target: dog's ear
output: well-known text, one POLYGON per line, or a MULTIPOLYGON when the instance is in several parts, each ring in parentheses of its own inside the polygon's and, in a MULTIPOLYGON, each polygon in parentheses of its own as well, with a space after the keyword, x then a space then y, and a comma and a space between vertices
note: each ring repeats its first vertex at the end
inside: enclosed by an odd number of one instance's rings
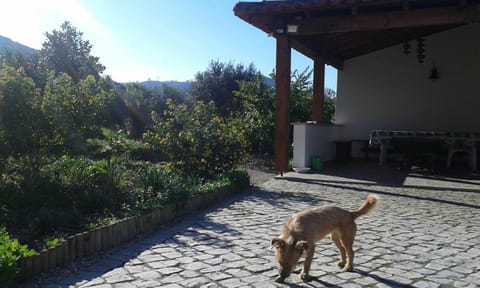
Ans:
POLYGON ((285 241, 283 239, 277 238, 273 238, 271 241, 271 247, 280 248, 284 247, 285 245, 285 241))
POLYGON ((299 241, 295 244, 295 248, 299 250, 307 250, 308 248, 308 242, 306 241, 299 241))

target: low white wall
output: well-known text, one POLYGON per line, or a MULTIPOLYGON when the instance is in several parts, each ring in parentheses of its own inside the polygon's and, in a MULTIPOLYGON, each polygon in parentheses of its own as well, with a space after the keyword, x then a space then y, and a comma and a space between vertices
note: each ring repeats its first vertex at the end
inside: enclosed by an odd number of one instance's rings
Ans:
POLYGON ((418 63, 416 49, 416 41, 411 41, 411 52, 408 56, 403 53, 402 44, 346 61, 343 71, 338 71, 338 87, 335 119, 337 124, 344 125, 344 137, 352 139, 367 139, 371 130, 377 129, 396 130, 459 131, 480 131, 480 91, 479 87, 480 51, 480 24, 471 24, 433 35, 425 38, 425 56, 424 63, 418 63), (437 67, 440 79, 433 81, 428 77, 434 63, 437 67))
POLYGON ((343 125, 314 124, 312 123, 293 123, 293 167, 311 167, 311 160, 313 156, 320 156, 323 161, 327 161, 333 159, 335 156, 335 146, 333 142, 334 141, 343 139, 343 125))

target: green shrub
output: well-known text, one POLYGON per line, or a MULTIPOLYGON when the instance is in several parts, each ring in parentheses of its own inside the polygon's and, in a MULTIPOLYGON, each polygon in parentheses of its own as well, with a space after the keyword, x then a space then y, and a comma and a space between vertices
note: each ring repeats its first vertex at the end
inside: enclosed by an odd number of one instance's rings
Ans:
POLYGON ((160 206, 168 204, 174 204, 179 207, 183 206, 183 205, 191 195, 190 192, 197 182, 186 177, 183 177, 173 172, 166 167, 159 166, 161 167, 147 167, 143 184, 144 187, 142 197, 144 203, 149 203, 149 205, 156 203, 160 206))
POLYGON ((197 176, 212 179, 228 171, 232 171, 247 158, 249 145, 243 123, 241 119, 232 117, 225 118, 220 116, 218 110, 213 102, 206 104, 198 101, 192 108, 185 105, 176 105, 171 101, 167 101, 167 107, 162 118, 152 111, 153 128, 144 135, 144 141, 149 148, 156 151, 163 151, 175 173, 188 176, 197 176))
POLYGON ((19 263, 23 258, 35 255, 37 253, 33 250, 31 250, 25 245, 21 245, 16 239, 12 240, 8 234, 5 227, 1 227, 0 230, 0 283, 8 287, 9 286, 14 285, 16 277, 19 271, 19 263))
POLYGON ((45 168, 45 172, 51 177, 55 177, 59 184, 68 192, 65 196, 82 212, 89 213, 101 211, 105 208, 112 207, 119 204, 124 200, 123 189, 123 180, 124 168, 121 164, 103 160, 96 161, 85 158, 70 158, 65 156, 45 168))
POLYGON ((48 248, 57 246, 60 242, 64 240, 63 238, 59 238, 51 236, 46 238, 43 241, 45 247, 48 248))

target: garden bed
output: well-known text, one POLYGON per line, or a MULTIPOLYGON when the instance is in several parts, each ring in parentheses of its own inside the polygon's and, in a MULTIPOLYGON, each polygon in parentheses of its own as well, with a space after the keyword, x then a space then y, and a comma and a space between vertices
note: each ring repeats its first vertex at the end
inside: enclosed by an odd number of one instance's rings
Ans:
POLYGON ((20 272, 18 276, 19 280, 23 281, 41 273, 49 272, 58 267, 63 266, 77 259, 111 249, 119 246, 138 237, 148 235, 163 225, 172 221, 175 219, 190 213, 205 209, 216 203, 218 203, 246 188, 246 185, 232 184, 218 189, 214 192, 205 193, 193 197, 188 200, 181 206, 171 204, 143 215, 129 217, 112 224, 99 227, 89 231, 76 234, 68 237, 57 245, 41 251, 36 255, 24 259, 20 264, 20 272))

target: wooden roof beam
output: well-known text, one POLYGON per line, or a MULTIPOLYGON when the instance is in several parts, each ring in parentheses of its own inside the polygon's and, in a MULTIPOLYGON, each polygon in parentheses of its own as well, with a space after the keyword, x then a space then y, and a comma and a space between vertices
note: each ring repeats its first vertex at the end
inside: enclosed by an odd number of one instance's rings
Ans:
POLYGON ((344 65, 344 61, 339 57, 330 52, 326 49, 321 49, 324 51, 312 51, 308 46, 308 45, 302 43, 302 42, 292 38, 291 41, 292 48, 296 50, 300 53, 308 57, 313 60, 318 58, 319 57, 323 58, 325 62, 325 64, 327 64, 334 67, 339 70, 343 70, 344 65))
POLYGON ((455 9, 449 8, 413 10, 372 14, 367 14, 351 16, 327 17, 319 19, 306 19, 300 22, 298 32, 295 34, 304 36, 331 33, 378 30, 429 26, 462 24, 472 22, 478 22, 480 19, 480 9, 477 7, 467 7, 463 8, 459 7, 455 9))

